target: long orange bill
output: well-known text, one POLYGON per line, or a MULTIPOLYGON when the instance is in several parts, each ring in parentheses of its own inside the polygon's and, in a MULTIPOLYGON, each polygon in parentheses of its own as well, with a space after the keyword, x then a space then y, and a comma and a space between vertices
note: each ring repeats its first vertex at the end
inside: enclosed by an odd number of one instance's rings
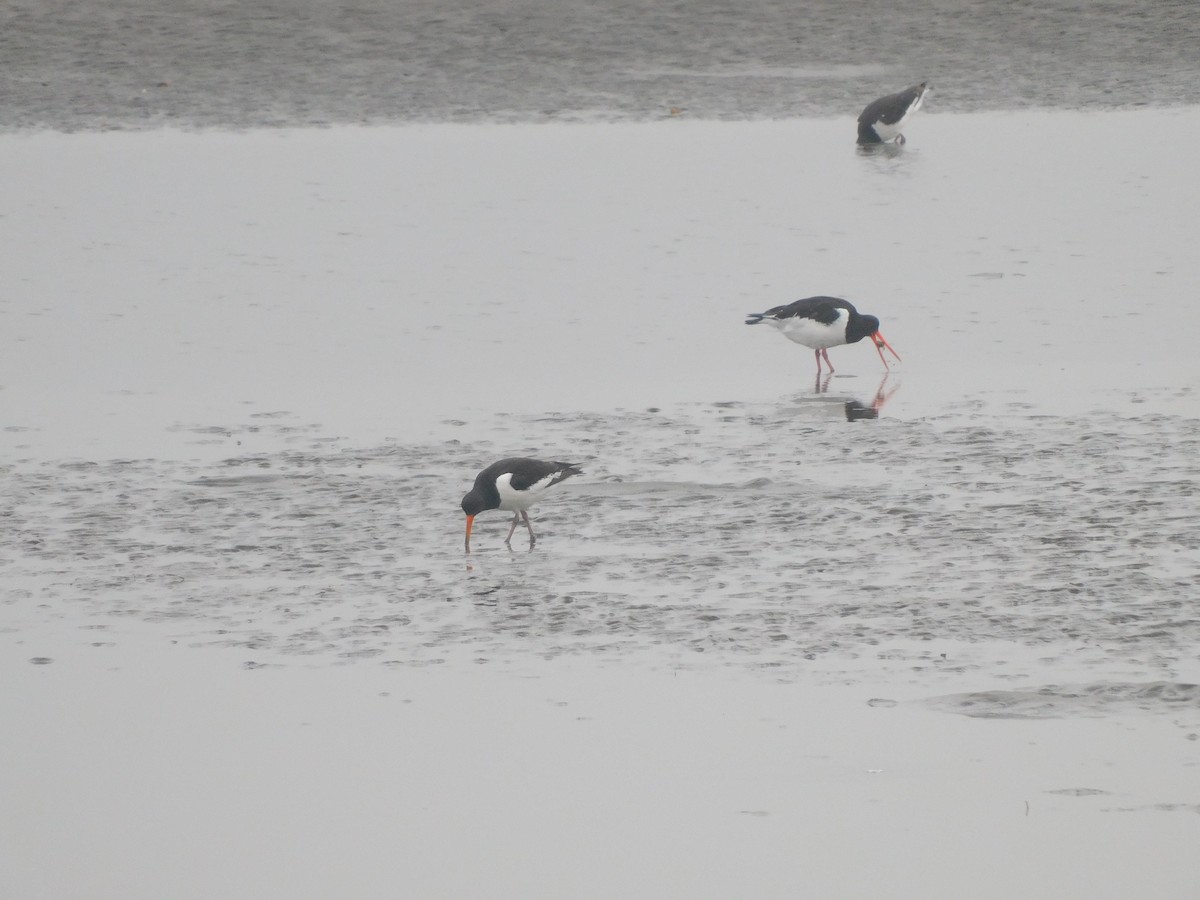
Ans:
POLYGON ((886 347, 898 361, 903 361, 899 355, 886 340, 881 333, 877 331, 872 335, 872 339, 883 363, 886 368, 890 368, 886 358, 884 357, 883 350, 886 347))
POLYGON ((474 517, 473 515, 468 515, 466 519, 466 525, 465 548, 466 553, 470 554, 470 539, 473 525, 474 517))

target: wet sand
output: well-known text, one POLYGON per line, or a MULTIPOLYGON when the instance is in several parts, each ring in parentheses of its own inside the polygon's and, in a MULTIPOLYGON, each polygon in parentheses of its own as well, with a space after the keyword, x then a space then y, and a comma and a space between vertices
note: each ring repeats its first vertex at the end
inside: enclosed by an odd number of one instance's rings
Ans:
POLYGON ((1197 882, 1200 622, 1194 614, 1200 547, 1196 518, 1200 314, 1192 160, 1200 109, 921 116, 902 152, 856 153, 851 121, 414 127, 241 133, 33 134, 0 139, 0 158, 17 179, 0 235, 11 252, 1 293, 5 599, 0 607, 3 827, 0 893, 13 896, 564 896, 1189 896, 1197 882), (538 547, 503 549, 504 516, 481 517, 468 561, 457 504, 478 467, 512 452, 579 460, 586 470, 535 511, 538 547), (814 292, 842 294, 877 316, 904 360, 887 378, 869 345, 833 349, 836 377, 814 385, 812 355, 742 316, 814 292), (847 421, 847 402, 878 408, 876 418, 847 421))
POLYGON ((80 0, 69 5, 30 0, 5 16, 0 45, 8 74, 1 128, 47 128, 67 131, 154 128, 245 128, 446 122, 650 121, 678 114, 705 120, 744 120, 842 115, 883 94, 926 79, 937 86, 939 108, 954 113, 1035 108, 1108 109, 1200 103, 1195 47, 1200 45, 1200 17, 1192 3, 1113 0, 1083 7, 1073 0, 1040 0, 1035 4, 972 3, 809 0, 801 8, 774 0, 747 0, 734 8, 721 0, 690 0, 684 5, 619 1, 482 3, 471 0, 356 0, 352 7, 334 8, 301 0, 259 0, 254 5, 203 0, 80 0))

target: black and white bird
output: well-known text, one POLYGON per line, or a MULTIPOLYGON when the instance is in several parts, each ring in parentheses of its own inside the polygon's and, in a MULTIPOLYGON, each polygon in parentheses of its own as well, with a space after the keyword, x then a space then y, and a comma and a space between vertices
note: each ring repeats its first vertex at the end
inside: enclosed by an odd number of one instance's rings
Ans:
POLYGON ((922 82, 903 91, 880 98, 867 105, 858 118, 858 144, 877 144, 893 141, 902 145, 905 141, 902 131, 909 118, 919 110, 929 89, 927 82, 922 82))
POLYGON ((749 314, 744 324, 753 325, 765 322, 772 324, 789 340, 814 349, 817 363, 817 376, 821 374, 822 357, 832 373, 834 369, 827 353, 828 348, 857 342, 869 336, 874 344, 886 369, 889 365, 882 351, 886 347, 898 361, 899 356, 879 331, 880 322, 875 316, 860 314, 851 303, 843 299, 825 296, 814 296, 772 308, 762 313, 749 314))
POLYGON ((528 458, 514 457, 500 460, 483 469, 476 477, 473 488, 463 497, 461 505, 466 517, 465 551, 470 553, 470 540, 474 519, 481 512, 494 509, 515 512, 505 544, 509 544, 519 522, 523 519, 529 531, 531 548, 536 540, 527 511, 542 499, 547 490, 572 475, 582 474, 582 470, 574 464, 544 461, 528 458))

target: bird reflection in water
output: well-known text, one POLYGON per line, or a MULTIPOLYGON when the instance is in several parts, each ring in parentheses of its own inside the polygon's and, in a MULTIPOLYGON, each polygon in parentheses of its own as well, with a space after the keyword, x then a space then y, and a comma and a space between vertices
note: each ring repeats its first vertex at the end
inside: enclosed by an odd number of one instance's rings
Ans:
POLYGON ((868 403, 852 398, 846 400, 844 406, 846 419, 851 422, 866 419, 876 419, 885 404, 899 389, 901 385, 897 382, 889 386, 888 381, 891 373, 885 374, 876 391, 874 398, 868 403))
POLYGON ((893 379, 892 372, 884 374, 869 401, 862 394, 854 395, 845 390, 844 383, 840 382, 841 389, 829 392, 833 377, 826 372, 817 377, 812 391, 794 397, 799 406, 792 411, 799 412, 807 407, 808 412, 839 417, 843 414, 848 421, 878 418, 880 412, 888 401, 894 396, 901 386, 900 382, 893 379))
POLYGON ((900 143, 880 143, 876 144, 856 145, 857 156, 890 160, 898 158, 905 153, 904 145, 900 143))

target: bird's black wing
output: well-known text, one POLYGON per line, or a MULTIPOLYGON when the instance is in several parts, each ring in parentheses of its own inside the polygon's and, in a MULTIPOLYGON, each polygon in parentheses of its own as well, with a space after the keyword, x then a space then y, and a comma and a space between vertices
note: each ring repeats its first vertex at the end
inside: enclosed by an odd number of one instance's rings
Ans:
POLYGON ((846 301, 839 298, 824 296, 816 296, 795 301, 789 304, 768 310, 764 315, 776 319, 799 318, 808 318, 825 325, 831 325, 837 321, 841 310, 854 311, 854 307, 846 301))
POLYGON ((516 490, 525 490, 547 478, 551 478, 549 485, 553 485, 573 475, 583 473, 577 465, 559 462, 553 462, 522 458, 504 461, 508 464, 504 470, 512 473, 511 486, 516 490))
POLYGON ((858 125, 858 143, 863 144, 881 144, 883 141, 876 132, 874 128, 874 121, 867 121, 860 118, 858 125))
POLYGON ((922 83, 911 87, 903 91, 880 98, 867 105, 858 118, 859 125, 870 125, 876 122, 881 122, 887 125, 892 125, 900 121, 925 89, 926 84, 922 83))

